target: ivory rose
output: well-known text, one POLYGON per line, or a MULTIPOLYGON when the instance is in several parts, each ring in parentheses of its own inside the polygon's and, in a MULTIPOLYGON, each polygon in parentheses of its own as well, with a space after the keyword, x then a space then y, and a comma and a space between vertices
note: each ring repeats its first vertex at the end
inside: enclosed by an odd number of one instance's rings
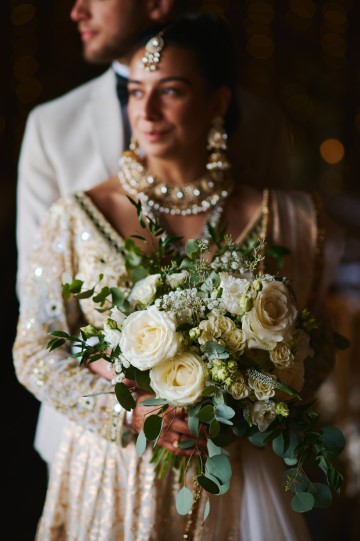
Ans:
POLYGON ((175 406, 186 406, 196 403, 200 398, 204 389, 207 375, 207 370, 206 366, 200 358, 190 352, 183 352, 170 359, 156 365, 150 372, 151 385, 157 396, 166 399, 171 404, 175 406))
POLYGON ((160 283, 160 274, 154 274, 150 275, 136 283, 132 290, 129 299, 132 302, 138 303, 144 306, 148 305, 150 303, 154 300, 156 295, 157 287, 160 283))
POLYGON ((242 321, 242 327, 248 341, 248 347, 269 350, 274 349, 278 342, 286 341, 291 339, 297 314, 297 310, 285 284, 279 281, 262 281, 262 289, 258 294, 255 300, 254 305, 250 311, 244 314, 242 321))
POLYGON ((222 296, 221 296, 224 306, 229 313, 236 315, 242 315, 246 309, 250 299, 247 293, 249 290, 250 285, 248 280, 231 276, 224 272, 219 274, 221 281, 220 286, 222 289, 222 296))
POLYGON ((272 362, 280 368, 284 368, 289 367, 293 363, 294 357, 288 344, 282 343, 278 343, 274 349, 270 353, 270 358, 272 362))
POLYGON ((181 344, 182 334, 175 331, 177 323, 174 313, 160 311, 154 306, 150 306, 145 310, 137 311, 130 314, 123 324, 122 332, 119 344, 123 355, 135 367, 143 371, 153 367, 161 362, 174 356, 178 351, 181 344))

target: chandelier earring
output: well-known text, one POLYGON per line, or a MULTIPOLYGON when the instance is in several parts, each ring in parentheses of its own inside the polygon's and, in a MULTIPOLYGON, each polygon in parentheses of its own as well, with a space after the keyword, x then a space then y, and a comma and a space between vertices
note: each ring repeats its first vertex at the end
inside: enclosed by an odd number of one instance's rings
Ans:
POLYGON ((140 159, 143 157, 142 156, 139 144, 138 142, 132 134, 129 146, 129 152, 134 156, 132 157, 140 159))
POLYGON ((206 167, 209 171, 224 171, 230 169, 230 163, 226 155, 226 153, 228 146, 227 144, 228 136, 224 126, 222 117, 215 117, 212 122, 208 135, 207 144, 207 148, 210 152, 209 158, 206 167))

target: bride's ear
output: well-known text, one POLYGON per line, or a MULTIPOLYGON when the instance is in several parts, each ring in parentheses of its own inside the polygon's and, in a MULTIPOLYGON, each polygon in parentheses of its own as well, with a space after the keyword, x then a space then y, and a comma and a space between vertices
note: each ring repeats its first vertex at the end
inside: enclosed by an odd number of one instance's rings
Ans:
POLYGON ((223 118, 226 114, 228 110, 232 96, 232 90, 227 86, 223 86, 214 91, 216 92, 214 104, 214 116, 219 116, 223 118))
POLYGON ((174 0, 147 0, 147 10, 149 19, 154 23, 161 22, 165 22, 169 18, 172 13, 174 6, 174 0))

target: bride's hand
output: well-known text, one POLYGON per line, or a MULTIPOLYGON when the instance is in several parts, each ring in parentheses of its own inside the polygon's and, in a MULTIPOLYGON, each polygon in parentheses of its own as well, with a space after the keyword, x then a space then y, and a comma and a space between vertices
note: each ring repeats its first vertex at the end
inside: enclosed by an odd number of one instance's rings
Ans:
MULTIPOLYGON (((163 425, 162 432, 158 440, 157 444, 169 450, 174 454, 178 455, 191 456, 194 452, 194 447, 196 442, 196 438, 188 428, 187 417, 186 413, 179 411, 174 412, 173 408, 170 407, 163 415, 163 425), (180 441, 186 441, 188 440, 194 441, 194 445, 188 449, 182 449, 178 447, 180 441)), ((141 402, 148 398, 153 398, 153 395, 148 394, 144 394, 138 397, 136 406, 133 412, 131 426, 138 433, 142 430, 144 421, 147 414, 149 414, 150 408, 141 404, 141 402)), ((198 448, 206 449, 206 438, 205 431, 201 431, 197 443, 198 448)), ((195 454, 199 454, 196 450, 195 454)))
POLYGON ((94 373, 110 381, 116 376, 115 370, 111 365, 109 362, 104 359, 99 359, 97 360, 92 362, 88 362, 86 366, 94 373))

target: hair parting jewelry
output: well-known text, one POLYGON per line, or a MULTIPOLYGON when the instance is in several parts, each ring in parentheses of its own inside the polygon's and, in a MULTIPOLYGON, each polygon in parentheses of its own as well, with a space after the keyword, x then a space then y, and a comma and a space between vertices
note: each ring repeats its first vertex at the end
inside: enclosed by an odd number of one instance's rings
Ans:
POLYGON ((142 59, 143 66, 146 71, 153 71, 157 70, 160 60, 160 54, 164 46, 163 31, 162 31, 155 36, 154 36, 146 43, 145 47, 145 51, 144 55, 142 59))

